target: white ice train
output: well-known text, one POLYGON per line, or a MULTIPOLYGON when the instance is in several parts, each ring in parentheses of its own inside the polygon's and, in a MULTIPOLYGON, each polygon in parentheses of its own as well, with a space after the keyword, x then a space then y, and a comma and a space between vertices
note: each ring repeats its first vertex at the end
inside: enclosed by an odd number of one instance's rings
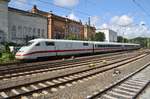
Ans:
POLYGON ((35 39, 30 41, 29 41, 27 45, 20 48, 20 50, 15 54, 16 59, 23 60, 37 59, 42 57, 59 56, 69 55, 86 54, 92 54, 100 52, 109 52, 118 51, 129 50, 141 48, 139 44, 123 43, 118 43, 102 42, 84 41, 67 40, 63 40, 45 39, 35 39))

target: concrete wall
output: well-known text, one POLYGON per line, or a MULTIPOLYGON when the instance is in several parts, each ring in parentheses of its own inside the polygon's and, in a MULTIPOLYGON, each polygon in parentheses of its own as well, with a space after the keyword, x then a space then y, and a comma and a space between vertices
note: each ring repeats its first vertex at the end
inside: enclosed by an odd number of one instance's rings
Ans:
POLYGON ((0 42, 7 41, 8 39, 7 34, 8 36, 8 2, 5 0, 0 0, 0 42))
POLYGON ((114 30, 109 30, 109 41, 112 42, 117 42, 117 32, 113 31, 114 30))
POLYGON ((13 11, 11 11, 11 8, 8 15, 8 21, 9 19, 8 23, 9 23, 8 27, 9 31, 9 40, 12 42, 17 43, 21 43, 19 44, 25 43, 25 42, 33 37, 36 38, 47 38, 47 18, 40 17, 36 16, 29 15, 25 13, 20 13, 13 11))
POLYGON ((99 31, 104 33, 105 35, 105 41, 108 42, 117 42, 117 32, 114 31, 109 29, 103 29, 99 30, 99 31))

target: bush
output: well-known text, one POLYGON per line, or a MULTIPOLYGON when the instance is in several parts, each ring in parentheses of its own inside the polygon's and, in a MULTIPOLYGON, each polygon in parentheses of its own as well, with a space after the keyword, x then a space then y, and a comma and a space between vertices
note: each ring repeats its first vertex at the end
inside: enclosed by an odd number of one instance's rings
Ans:
POLYGON ((0 51, 0 59, 2 57, 2 53, 0 51))
POLYGON ((10 52, 8 57, 10 60, 14 60, 15 59, 15 55, 11 53, 10 52))
POLYGON ((5 63, 13 61, 15 58, 15 57, 12 53, 8 53, 4 52, 6 53, 2 53, 2 57, 0 57, 0 63, 5 63))
POLYGON ((9 53, 10 51, 9 45, 7 43, 5 46, 5 52, 9 53))
POLYGON ((5 43, 3 44, 4 46, 4 50, 0 51, 0 64, 3 63, 5 63, 10 62, 15 60, 15 55, 14 54, 10 52, 9 43, 5 43))
POLYGON ((14 55, 11 53, 3 53, 2 58, 5 59, 13 60, 14 59, 14 55))

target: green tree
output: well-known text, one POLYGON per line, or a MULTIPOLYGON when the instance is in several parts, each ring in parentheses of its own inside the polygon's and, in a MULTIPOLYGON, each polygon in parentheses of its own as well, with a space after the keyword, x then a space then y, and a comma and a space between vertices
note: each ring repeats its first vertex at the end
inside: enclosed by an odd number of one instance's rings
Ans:
POLYGON ((10 53, 9 43, 7 42, 4 43, 5 48, 5 52, 10 53))
POLYGON ((117 42, 124 43, 128 43, 130 41, 128 39, 121 36, 117 36, 117 42))
POLYGON ((139 44, 143 47, 149 47, 150 41, 149 43, 150 39, 150 38, 142 37, 135 37, 137 38, 130 39, 130 42, 139 44))
POLYGON ((105 39, 105 34, 102 32, 98 32, 94 34, 96 35, 93 37, 92 36, 92 40, 97 41, 104 41, 105 39))
POLYGON ((117 36, 117 42, 122 42, 123 41, 123 37, 121 36, 117 36))

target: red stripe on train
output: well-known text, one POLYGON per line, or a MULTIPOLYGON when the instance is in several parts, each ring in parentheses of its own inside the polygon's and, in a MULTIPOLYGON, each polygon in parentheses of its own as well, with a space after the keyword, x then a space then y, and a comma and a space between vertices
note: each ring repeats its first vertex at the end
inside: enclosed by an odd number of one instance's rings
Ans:
MULTIPOLYGON (((41 51, 37 51, 26 54, 20 55, 21 54, 16 54, 16 56, 25 56, 33 54, 41 53, 45 53, 56 52, 71 52, 84 51, 91 51, 89 50, 94 51, 92 50, 94 49, 74 49, 72 50, 55 50, 41 51)), ((100 50, 104 51, 109 50, 115 50, 113 49, 117 50, 115 49, 121 50, 117 48, 112 48, 114 49, 110 48, 99 48, 95 49, 94 50, 100 50)))
POLYGON ((74 49, 72 50, 55 50, 41 51, 37 51, 26 54, 20 55, 21 54, 16 54, 16 56, 25 56, 33 54, 41 53, 45 53, 56 52, 68 52, 81 51, 85 51, 94 50, 92 49, 74 49))

